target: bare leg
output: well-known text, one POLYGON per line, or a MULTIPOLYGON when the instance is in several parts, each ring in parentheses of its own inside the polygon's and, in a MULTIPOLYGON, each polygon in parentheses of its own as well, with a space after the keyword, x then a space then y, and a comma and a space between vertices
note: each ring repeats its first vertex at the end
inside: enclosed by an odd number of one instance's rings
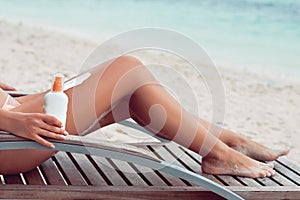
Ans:
MULTIPOLYGON (((125 88, 120 88, 120 90, 114 97, 112 101, 112 97, 115 85, 118 83, 120 78, 129 71, 135 68, 141 64, 140 62, 130 57, 122 57, 111 63, 105 63, 96 68, 90 69, 91 76, 80 85, 65 91, 69 98, 68 112, 67 115, 66 130, 71 134, 77 135, 85 130, 103 113, 111 109, 112 104, 118 104, 121 99, 132 93, 135 85, 139 83, 137 77, 128 77, 119 84, 125 88)), ((0 151, 0 174, 13 174, 30 170, 34 168, 49 158, 56 153, 56 151, 46 150, 9 150, 5 151, 0 151), (11 159, 17 157, 19 159, 11 159)), ((28 112, 43 113, 43 99, 46 92, 38 94, 30 95, 18 98, 18 101, 22 104, 13 110, 17 112, 28 112)), ((153 78, 147 70, 142 68, 139 74, 144 74, 140 77, 140 81, 153 78)))
MULTIPOLYGON (((232 131, 225 129, 221 128, 221 134, 219 135, 219 139, 228 146, 236 150, 241 153, 259 161, 272 161, 277 159, 281 156, 287 155, 289 153, 289 149, 271 149, 265 146, 255 142, 238 134, 237 134, 232 131)), ((115 120, 112 112, 110 112, 99 122, 101 126, 102 127, 116 122, 115 120)), ((207 121, 200 118, 199 119, 199 123, 207 130, 208 130, 211 123, 207 122, 207 121)), ((130 117, 132 117, 128 115, 124 115, 118 119, 117 122, 124 120, 130 117)), ((120 110, 119 105, 114 112, 120 112, 120 110)), ((93 131, 97 129, 97 128, 90 130, 93 131)), ((212 134, 217 135, 216 133, 212 133, 212 134)))
MULTIPOLYGON (((211 134, 207 134, 207 130, 202 126, 199 125, 190 114, 186 113, 172 97, 162 88, 159 85, 150 83, 143 86, 134 91, 129 101, 130 116, 126 114, 126 109, 124 114, 122 105, 117 111, 118 116, 113 116, 113 112, 109 114, 100 122, 101 126, 130 117, 136 120, 140 125, 145 126, 149 130, 160 135, 161 136, 175 141, 191 149, 196 152, 200 152, 205 137, 209 140, 215 140, 216 144, 212 150, 203 160, 203 171, 210 173, 227 174, 231 174, 254 177, 263 176, 270 176, 273 172, 271 166, 253 160, 230 148, 215 138, 211 134), (213 164, 217 162, 217 166, 213 164), (151 118, 151 112, 153 116, 151 118)), ((145 78, 144 75, 148 72, 142 72, 144 73, 136 76, 145 78)))
MULTIPOLYGON (((264 146, 251 140, 244 137, 229 130, 223 129, 222 130, 219 139, 232 148, 254 159, 261 161, 272 161, 277 159, 278 157, 286 155, 289 153, 289 150, 287 149, 274 150, 264 146)), ((202 119, 199 119, 200 122, 207 130, 210 125, 210 123, 202 119)))
POLYGON ((229 174, 252 177, 262 177, 274 175, 273 166, 256 161, 240 153, 229 147, 221 141, 216 138, 211 134, 208 133, 205 127, 198 123, 198 118, 196 119, 191 115, 183 110, 180 106, 163 88, 158 85, 149 85, 141 88, 136 91, 130 100, 131 117, 141 125, 160 136, 177 142, 188 148, 205 156, 202 161, 202 170, 207 173, 218 174, 229 174), (215 144, 209 153, 202 152, 202 149, 204 140, 215 141, 215 144), (164 126, 160 127, 160 122, 164 120, 164 126), (153 109, 153 105, 158 105, 161 107, 155 108, 153 109), (151 115, 151 109, 153 110, 151 115))
MULTIPOLYGON (((69 133, 76 134, 80 133, 89 127, 94 120, 105 112, 126 99, 132 93, 129 104, 130 114, 138 123, 145 126, 151 131, 167 138, 172 139, 198 153, 204 155, 202 168, 204 172, 218 174, 231 174, 252 177, 259 177, 270 176, 274 173, 271 165, 258 162, 232 149, 209 133, 207 131, 195 117, 184 111, 176 101, 162 88, 158 85, 150 73, 144 67, 137 67, 142 64, 137 60, 130 57, 120 57, 106 68, 100 67, 91 70, 92 76, 82 84, 66 91, 70 101, 68 111, 66 128, 69 133), (209 141, 211 145, 211 150, 207 153, 207 149, 203 145, 204 141, 209 141), (164 123, 156 119, 162 119, 164 123)), ((0 154, 1 160, 7 160, 6 164, 0 165, 0 170, 8 166, 14 166, 7 173, 22 171, 30 169, 51 156, 55 152, 51 151, 32 151, 28 150, 21 152, 25 155, 23 160, 19 160, 19 164, 11 161, 16 151, 2 152, 0 154)), ((21 106, 15 109, 15 111, 28 112, 42 112, 44 94, 40 94, 33 100, 26 101, 25 97, 23 98, 24 102, 21 106)))

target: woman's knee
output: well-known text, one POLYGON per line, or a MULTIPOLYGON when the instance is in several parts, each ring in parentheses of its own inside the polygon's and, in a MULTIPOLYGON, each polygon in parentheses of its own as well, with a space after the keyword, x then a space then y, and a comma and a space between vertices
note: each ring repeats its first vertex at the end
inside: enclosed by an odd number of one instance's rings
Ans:
POLYGON ((129 56, 125 55, 127 56, 121 56, 117 58, 110 62, 105 71, 110 73, 111 77, 115 77, 117 78, 117 82, 139 82, 147 80, 149 80, 153 81, 154 79, 153 75, 151 73, 144 65, 139 59, 133 56, 129 56))
POLYGON ((119 70, 131 71, 138 68, 144 68, 144 66, 142 62, 137 58, 133 56, 125 55, 127 56, 121 56, 115 59, 111 62, 111 66, 112 65, 119 68, 119 70))

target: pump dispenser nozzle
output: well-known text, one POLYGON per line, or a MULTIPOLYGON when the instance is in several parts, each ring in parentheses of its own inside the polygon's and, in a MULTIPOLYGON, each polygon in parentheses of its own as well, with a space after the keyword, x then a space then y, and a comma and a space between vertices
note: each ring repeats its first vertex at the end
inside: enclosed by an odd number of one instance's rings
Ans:
POLYGON ((62 92, 63 90, 63 74, 59 73, 55 73, 57 74, 54 74, 53 83, 51 91, 54 92, 62 92))

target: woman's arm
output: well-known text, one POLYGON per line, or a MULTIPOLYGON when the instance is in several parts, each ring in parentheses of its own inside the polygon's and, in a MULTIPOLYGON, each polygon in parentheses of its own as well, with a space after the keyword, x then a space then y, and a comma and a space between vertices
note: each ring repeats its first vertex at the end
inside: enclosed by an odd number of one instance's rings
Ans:
POLYGON ((7 111, 0 108, 0 129, 11 133, 18 136, 33 140, 45 146, 50 148, 54 148, 54 145, 43 138, 43 137, 47 137, 60 140, 64 140, 64 135, 68 134, 66 131, 61 129, 62 123, 52 116, 40 113, 26 113, 7 111))

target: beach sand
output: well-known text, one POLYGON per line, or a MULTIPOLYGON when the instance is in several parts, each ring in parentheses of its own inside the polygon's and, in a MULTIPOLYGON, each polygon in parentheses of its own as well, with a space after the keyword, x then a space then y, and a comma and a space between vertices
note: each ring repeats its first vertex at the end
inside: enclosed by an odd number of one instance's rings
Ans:
MULTIPOLYGON (((291 152, 287 157, 300 165, 300 133, 299 129, 300 115, 300 82, 280 82, 277 76, 263 73, 255 73, 251 71, 232 68, 218 65, 225 88, 225 110, 224 127, 229 128, 245 136, 272 148, 291 148, 291 152)), ((0 20, 0 81, 15 86, 18 90, 33 93, 45 90, 50 87, 53 72, 63 72, 68 79, 81 71, 82 66, 91 51, 97 46, 97 42, 77 37, 77 36, 49 28, 26 24, 19 22, 0 20)), ((197 92, 197 105, 199 115, 209 120, 212 114, 211 103, 211 97, 203 80, 188 70, 187 64, 171 55, 147 52, 139 52, 134 55, 140 56, 144 63, 158 62, 166 64, 183 73, 188 79, 192 87, 201 92, 197 92)), ((112 125, 88 136, 117 141, 129 142, 154 141, 151 137, 118 125, 112 125)), ((181 81, 171 80, 171 86, 178 92, 183 104, 190 99, 182 88, 181 81)), ((162 75, 161 79, 170 77, 164 75, 159 67, 155 72, 162 75)))

